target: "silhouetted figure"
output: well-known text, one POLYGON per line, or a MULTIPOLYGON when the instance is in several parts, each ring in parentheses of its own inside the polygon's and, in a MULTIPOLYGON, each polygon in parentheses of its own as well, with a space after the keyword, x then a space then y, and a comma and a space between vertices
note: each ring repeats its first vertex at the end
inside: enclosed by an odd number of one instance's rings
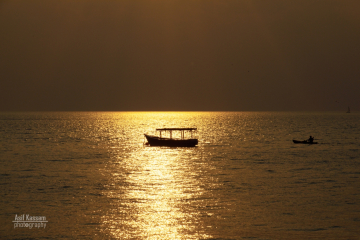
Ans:
POLYGON ((313 143, 314 139, 314 137, 310 136, 308 140, 308 142, 313 143))

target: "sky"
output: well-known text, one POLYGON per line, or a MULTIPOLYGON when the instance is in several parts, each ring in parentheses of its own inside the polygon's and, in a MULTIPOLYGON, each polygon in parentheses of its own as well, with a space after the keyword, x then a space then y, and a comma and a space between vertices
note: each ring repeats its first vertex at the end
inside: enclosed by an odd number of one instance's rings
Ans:
POLYGON ((346 111, 349 105, 353 111, 360 111, 360 0, 354 0, 136 0, 0 0, 0 111, 346 111))

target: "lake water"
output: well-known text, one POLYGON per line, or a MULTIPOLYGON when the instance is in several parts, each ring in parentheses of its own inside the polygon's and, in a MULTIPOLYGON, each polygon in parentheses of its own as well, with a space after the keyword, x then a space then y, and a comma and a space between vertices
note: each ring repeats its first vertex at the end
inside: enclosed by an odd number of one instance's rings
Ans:
POLYGON ((319 112, 61 112, 0 113, 0 222, 0 239, 213 239, 360 239, 360 113, 319 112), (151 147, 144 145, 144 133, 154 133, 157 127, 198 127, 199 146, 192 148, 173 148, 151 147), (15 226, 15 217, 30 215, 46 217, 46 226, 37 227, 15 226), (313 136, 319 145, 293 144, 292 139, 303 140, 313 136))

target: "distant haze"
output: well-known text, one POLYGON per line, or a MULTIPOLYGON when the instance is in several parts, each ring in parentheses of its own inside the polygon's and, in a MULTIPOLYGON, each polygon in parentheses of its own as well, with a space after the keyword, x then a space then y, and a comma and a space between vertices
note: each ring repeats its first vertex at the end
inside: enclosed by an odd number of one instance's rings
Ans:
POLYGON ((270 0, 112 0, 60 0, 56 1, 42 0, 0 0, 0 111, 101 111, 271 111, 286 110, 346 111, 348 106, 353 110, 360 110, 360 0, 270 0))

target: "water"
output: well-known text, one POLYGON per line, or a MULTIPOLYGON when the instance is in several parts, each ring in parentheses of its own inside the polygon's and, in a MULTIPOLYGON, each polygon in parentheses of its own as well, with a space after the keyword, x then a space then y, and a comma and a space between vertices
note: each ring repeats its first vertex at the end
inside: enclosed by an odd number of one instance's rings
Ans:
POLYGON ((0 113, 0 190, 0 233, 1 239, 21 239, 26 238, 51 239, 261 239, 360 239, 360 113, 304 112, 214 112, 169 113, 107 112, 46 112, 42 113, 0 113), (144 146, 143 133, 154 133, 155 128, 162 127, 198 127, 199 146, 194 148, 165 148, 144 146), (45 216, 47 221, 45 228, 14 227, 15 215, 45 216), (310 135, 314 135, 318 145, 292 144, 293 139, 306 140, 310 135))

